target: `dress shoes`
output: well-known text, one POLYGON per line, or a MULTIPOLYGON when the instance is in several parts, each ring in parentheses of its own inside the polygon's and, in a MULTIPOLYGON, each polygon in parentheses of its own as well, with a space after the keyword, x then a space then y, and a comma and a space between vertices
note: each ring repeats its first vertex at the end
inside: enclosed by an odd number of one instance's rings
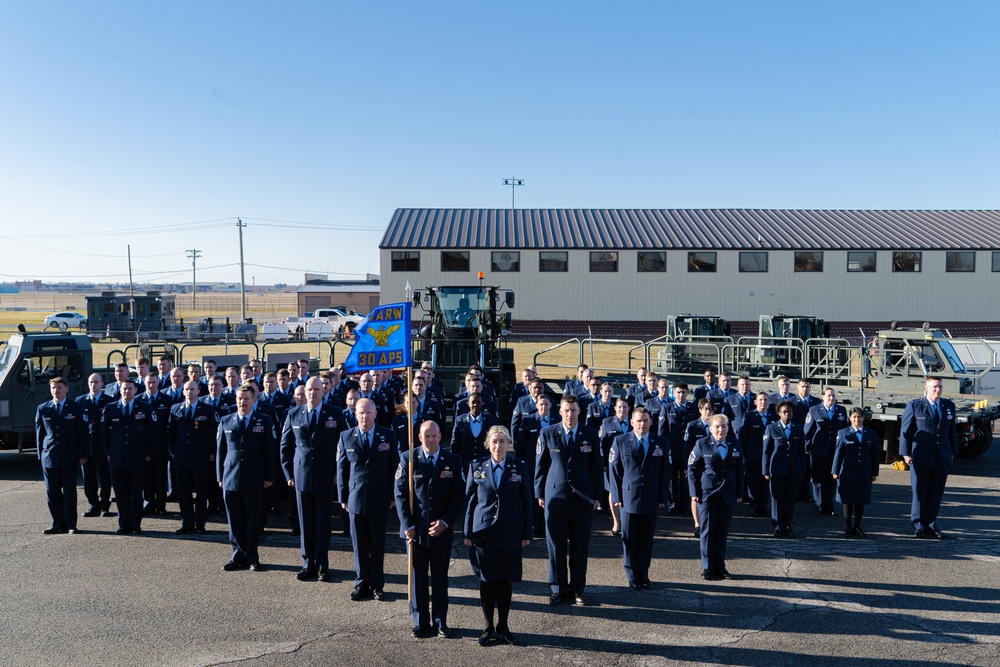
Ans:
POLYGON ((296 575, 296 578, 300 581, 305 581, 315 579, 317 578, 318 574, 316 570, 307 567, 303 567, 296 575))
POLYGON ((386 600, 386 595, 383 589, 380 588, 372 590, 372 594, 376 601, 382 602, 386 600))
POLYGON ((418 625, 413 627, 411 631, 411 637, 416 638, 421 638, 426 636, 432 629, 430 626, 422 626, 418 625))
POLYGON ((718 575, 725 579, 733 579, 733 575, 725 568, 721 568, 723 569, 717 571, 718 575))
POLYGON ((116 530, 116 535, 127 535, 133 533, 132 529, 128 528, 120 528, 116 530))
POLYGON ((132 530, 132 534, 139 535, 143 534, 143 529, 137 527, 132 530))
POLYGON ((920 539, 928 538, 932 538, 933 536, 922 528, 915 530, 914 537, 920 539))
POLYGON ((186 535, 190 534, 194 532, 191 528, 181 527, 175 531, 176 536, 177 535, 186 535))
POLYGON ((444 623, 440 623, 437 628, 437 636, 443 638, 448 639, 452 638, 452 633, 449 627, 444 623))
POLYGON ((946 539, 946 535, 943 533, 934 529, 927 529, 926 531, 931 538, 942 539, 946 539))
POLYGON ((612 530, 610 534, 614 537, 621 537, 621 531, 619 530, 612 530))
POLYGON ((560 593, 551 593, 549 600, 549 606, 557 606, 561 604, 564 600, 566 594, 560 593))
POLYGON ((653 587, 651 581, 647 580, 640 584, 640 587, 644 590, 649 590, 653 587))
POLYGON ((629 582, 629 587, 634 590, 641 590, 641 587, 642 588, 640 584, 635 582, 629 582))
POLYGON ((717 578, 714 572, 708 569, 704 569, 701 575, 703 579, 708 580, 714 580, 717 578))
POLYGON ((369 597, 373 593, 369 587, 362 585, 358 585, 360 586, 356 586, 350 595, 350 599, 353 601, 361 601, 369 597))
POLYGON ((48 535, 59 534, 63 534, 67 532, 67 530, 63 528, 51 527, 51 528, 43 530, 43 534, 48 535))
POLYGON ((499 631, 496 634, 497 641, 500 643, 505 644, 512 646, 518 646, 517 642, 513 634, 509 630, 499 631))
POLYGON ((773 532, 773 537, 776 538, 780 538, 784 537, 784 533, 783 532, 780 528, 776 528, 773 532))
POLYGON ((844 537, 847 538, 852 538, 856 536, 856 535, 853 528, 847 528, 844 532, 844 537))
POLYGON ((490 644, 496 637, 494 629, 488 627, 478 638, 479 645, 484 647, 490 644))
POLYGON ((585 606, 589 603, 584 593, 581 592, 576 594, 573 597, 575 605, 585 606))
POLYGON ((867 537, 867 535, 865 531, 859 527, 853 527, 853 532, 856 537, 863 538, 867 537))
POLYGON ((66 533, 72 535, 78 534, 78 532, 79 532, 77 528, 71 528, 67 529, 66 533))
POLYGON ((701 530, 700 526, 695 526, 693 530, 693 535, 696 539, 700 539, 701 531, 701 530))
POLYGON ((782 532, 785 537, 794 539, 795 537, 796 539, 796 534, 791 529, 786 527, 782 532))
POLYGON ((331 582, 333 579, 331 572, 327 569, 320 572, 319 575, 319 581, 327 583, 331 582))
POLYGON ((200 535, 205 535, 207 534, 207 530, 203 527, 197 527, 194 532, 200 535))
POLYGON ((101 510, 94 506, 90 506, 87 511, 82 515, 85 517, 92 518, 101 516, 101 510))
POLYGON ((250 563, 248 570, 255 572, 261 572, 265 570, 265 567, 260 563, 250 563))
POLYGON ((243 564, 237 563, 231 560, 222 566, 222 570, 227 572, 236 571, 240 570, 247 569, 247 566, 243 564))
POLYGON ((815 516, 824 516, 827 514, 819 510, 815 510, 814 512, 815 516))
POLYGON ((111 517, 112 513, 108 510, 101 510, 100 515, 102 517, 111 517))

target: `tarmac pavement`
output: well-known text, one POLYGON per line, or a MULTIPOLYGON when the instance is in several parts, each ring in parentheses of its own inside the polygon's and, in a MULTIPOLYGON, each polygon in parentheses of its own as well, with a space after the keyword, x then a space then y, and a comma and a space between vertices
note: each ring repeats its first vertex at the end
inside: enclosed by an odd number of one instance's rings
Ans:
MULTIPOLYGON (((456 539, 451 575, 450 639, 413 639, 406 598, 405 549, 391 514, 386 562, 388 601, 350 602, 354 574, 349 540, 335 533, 331 560, 336 582, 298 582, 293 575, 301 567, 298 546, 284 519, 273 517, 261 551, 266 572, 221 572, 230 554, 223 516, 212 517, 208 536, 175 537, 179 514, 144 519, 144 536, 115 536, 116 518, 79 518, 80 535, 43 536, 50 523, 37 461, 32 454, 0 453, 0 665, 240 665, 265 666, 336 665, 589 665, 810 665, 869 666, 1000 665, 1000 445, 980 458, 959 461, 948 482, 940 524, 949 540, 915 540, 909 521, 909 474, 883 466, 864 523, 869 539, 844 539, 841 517, 815 517, 809 504, 796 505, 795 540, 771 538, 769 518, 751 518, 746 505, 737 509, 729 546, 730 581, 703 582, 690 517, 660 517, 649 591, 631 591, 624 577, 620 541, 610 536, 610 516, 596 517, 588 573, 589 606, 549 606, 544 540, 537 539, 525 550, 524 582, 515 585, 511 624, 520 646, 477 646, 483 621, 465 547, 456 539)), ((80 488, 80 513, 87 508, 80 488)))

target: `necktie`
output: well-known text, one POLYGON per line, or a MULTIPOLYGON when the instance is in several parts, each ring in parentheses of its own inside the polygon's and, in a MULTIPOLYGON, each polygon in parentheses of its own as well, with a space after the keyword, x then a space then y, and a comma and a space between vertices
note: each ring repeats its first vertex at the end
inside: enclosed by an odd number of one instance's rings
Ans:
POLYGON ((856 429, 855 432, 857 439, 859 443, 862 441, 862 430, 860 429, 856 429))
POLYGON ((131 405, 130 403, 126 403, 125 405, 124 403, 124 415, 126 419, 130 416, 130 411, 131 405))
POLYGON ((935 403, 932 404, 932 407, 935 418, 939 420, 941 416, 939 405, 939 404, 935 402, 935 403))
POLYGON ((362 440, 364 448, 370 448, 370 441, 369 434, 365 433, 362 437, 362 440))
POLYGON ((790 437, 791 425, 789 424, 785 426, 784 430, 786 439, 790 439, 790 437))
POLYGON ((827 410, 828 417, 831 421, 833 419, 833 415, 834 411, 833 408, 831 408, 827 410))
POLYGON ((624 420, 620 420, 620 426, 623 433, 627 430, 626 421, 624 420))
POLYGON ((493 471, 495 486, 499 487, 502 478, 503 472, 503 466, 499 464, 495 464, 493 471))
POLYGON ((62 404, 61 402, 57 402, 56 405, 56 411, 57 417, 61 417, 61 412, 62 404))
POLYGON ((644 458, 646 454, 647 447, 645 438, 639 438, 639 448, 641 456, 644 458))
POLYGON ((193 420, 194 416, 194 406, 192 405, 188 407, 187 413, 187 417, 189 420, 193 420))
POLYGON ((318 417, 319 411, 315 408, 311 410, 310 421, 310 425, 311 429, 315 429, 318 423, 318 417))
POLYGON ((474 437, 478 437, 481 429, 481 424, 480 419, 476 418, 471 420, 471 431, 474 437))
POLYGON ((572 430, 566 433, 566 445, 567 449, 572 449, 574 441, 573 434, 572 430))
POLYGON ((723 443, 718 443, 718 448, 721 458, 724 459, 726 458, 728 451, 725 442, 721 442, 723 443))
POLYGON ((248 416, 240 419, 241 425, 241 431, 245 431, 247 429, 248 421, 248 416))

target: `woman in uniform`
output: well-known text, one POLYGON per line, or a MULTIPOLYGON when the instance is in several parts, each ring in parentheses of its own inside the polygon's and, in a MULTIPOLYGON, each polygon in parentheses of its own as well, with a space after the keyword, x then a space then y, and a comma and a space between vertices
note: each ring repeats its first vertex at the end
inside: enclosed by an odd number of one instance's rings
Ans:
POLYGON ((522 549, 530 543, 533 534, 532 519, 532 481, 528 476, 526 463, 515 456, 506 457, 512 446, 510 434, 504 426, 496 425, 487 432, 486 441, 490 456, 473 460, 467 475, 467 490, 468 507, 465 522, 465 545, 470 547, 470 559, 473 572, 480 581, 480 595, 486 626, 478 641, 482 647, 496 640, 511 645, 517 644, 507 624, 512 597, 512 583, 522 581, 522 549), (494 608, 498 617, 494 625, 494 608))
POLYGON ((863 426, 865 415, 861 408, 855 407, 849 413, 850 427, 841 429, 838 433, 832 465, 832 476, 837 482, 837 500, 843 504, 843 514, 846 524, 845 537, 866 537, 866 533, 860 528, 865 506, 870 503, 872 487, 878 475, 881 452, 881 448, 875 432, 863 426))
POLYGON ((791 526, 799 485, 805 474, 804 432, 802 426, 792 421, 794 406, 792 401, 785 400, 778 403, 777 410, 779 421, 770 424, 766 427, 763 443, 762 473, 765 479, 769 481, 772 510, 773 535, 777 538, 785 537, 794 539, 795 535, 791 526))

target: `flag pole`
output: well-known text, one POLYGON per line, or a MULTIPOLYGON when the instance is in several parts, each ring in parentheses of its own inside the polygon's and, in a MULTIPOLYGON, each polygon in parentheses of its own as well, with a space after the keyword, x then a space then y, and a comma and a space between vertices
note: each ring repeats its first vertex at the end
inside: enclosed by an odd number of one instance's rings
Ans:
MULTIPOLYGON (((407 410, 408 420, 408 433, 409 447, 408 470, 409 502, 409 509, 411 517, 415 517, 414 504, 415 500, 414 481, 414 457, 415 453, 413 445, 414 441, 413 424, 413 405, 410 399, 413 381, 412 360, 407 366, 407 381, 405 390, 404 399, 407 410)), ((414 593, 413 588, 413 578, 414 558, 413 543, 407 543, 408 558, 408 568, 407 572, 408 588, 408 601, 412 606, 414 593)), ((411 289, 408 280, 405 287, 405 295, 408 303, 411 298, 411 289)), ((402 324, 408 329, 413 325, 409 320, 402 324)), ((416 528, 416 521, 413 522, 416 528)))

